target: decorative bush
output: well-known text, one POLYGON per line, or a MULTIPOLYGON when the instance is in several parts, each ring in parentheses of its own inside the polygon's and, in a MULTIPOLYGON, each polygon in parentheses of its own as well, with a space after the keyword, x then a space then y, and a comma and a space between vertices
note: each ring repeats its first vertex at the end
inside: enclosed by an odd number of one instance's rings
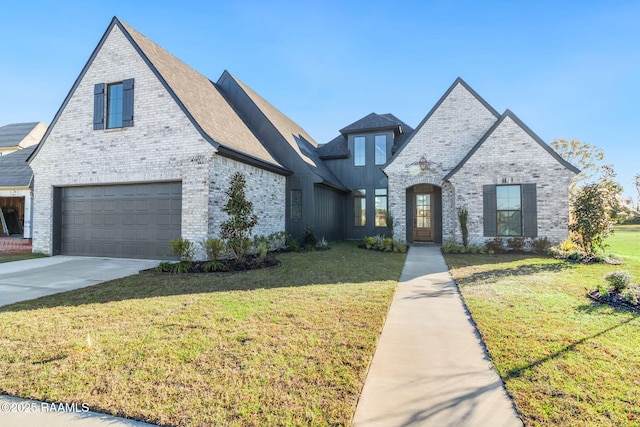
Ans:
POLYGON ((207 257, 207 261, 214 261, 220 258, 225 250, 225 246, 223 241, 219 239, 210 237, 200 243, 200 245, 205 252, 207 257))
POLYGON ((375 247, 376 246, 376 242, 375 238, 371 236, 368 236, 363 239, 364 246, 365 244, 366 249, 371 249, 375 247))
POLYGON ((393 238, 394 230, 394 219, 392 215, 388 210, 385 216, 385 217, 387 232, 387 237, 389 238, 393 238))
POLYGON ((627 303, 634 305, 638 305, 640 298, 640 291, 636 288, 628 288, 623 292, 622 297, 627 303))
POLYGON ((391 252, 393 249, 393 239, 391 238, 384 238, 381 243, 380 247, 379 248, 384 251, 387 252, 391 252))
POLYGON ((625 270, 620 270, 608 273, 604 278, 617 292, 621 292, 625 290, 630 284, 632 278, 629 272, 625 270))
POLYGON ((551 241, 546 237, 542 237, 544 238, 538 238, 533 240, 532 242, 532 246, 535 252, 538 253, 544 253, 549 250, 552 246, 552 245, 551 241))
POLYGON ((462 237, 463 245, 466 249, 468 246, 468 229, 467 225, 468 215, 468 210, 465 208, 458 208, 457 211, 458 217, 460 224, 462 237))
POLYGON ((317 238, 314 231, 312 227, 308 226, 304 229, 303 233, 302 242, 301 242, 303 247, 308 247, 315 248, 315 247, 317 243, 317 238))
POLYGON ((523 249, 524 247, 525 242, 525 238, 523 237, 511 237, 507 239, 507 246, 512 250, 519 251, 523 249))
POLYGON ((576 247, 575 243, 569 238, 567 238, 558 244, 558 248, 562 251, 566 252, 570 252, 574 250, 576 247))
POLYGON ((490 251, 493 251, 493 253, 498 252, 503 252, 505 248, 503 239, 500 237, 496 237, 494 238, 486 241, 484 245, 484 248, 491 253, 490 251))
POLYGON ((318 242, 316 245, 316 250, 326 250, 330 249, 329 243, 328 243, 324 237, 322 237, 318 242))
POLYGON ((169 246, 170 249, 177 258, 181 261, 192 262, 195 254, 196 248, 194 243, 181 237, 170 241, 169 246))
POLYGON ((407 252, 407 245, 405 241, 401 239, 398 239, 393 241, 393 251, 397 253, 403 253, 407 252))

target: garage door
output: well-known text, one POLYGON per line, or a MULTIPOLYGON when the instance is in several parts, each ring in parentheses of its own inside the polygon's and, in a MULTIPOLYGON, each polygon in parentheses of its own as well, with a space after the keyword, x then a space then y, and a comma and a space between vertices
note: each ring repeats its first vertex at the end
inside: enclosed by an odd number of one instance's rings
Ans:
POLYGON ((170 257, 171 253, 167 246, 170 241, 181 236, 181 182, 164 183, 99 186, 71 187, 61 188, 59 205, 61 210, 59 241, 60 254, 71 255, 159 259, 170 257))

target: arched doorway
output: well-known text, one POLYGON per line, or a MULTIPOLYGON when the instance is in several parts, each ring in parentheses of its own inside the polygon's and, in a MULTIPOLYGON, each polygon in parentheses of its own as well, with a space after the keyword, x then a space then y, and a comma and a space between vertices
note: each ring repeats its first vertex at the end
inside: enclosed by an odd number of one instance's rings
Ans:
POLYGON ((406 189, 406 217, 407 221, 406 226, 406 240, 409 242, 431 242, 442 243, 442 191, 440 187, 429 184, 418 184, 406 189))

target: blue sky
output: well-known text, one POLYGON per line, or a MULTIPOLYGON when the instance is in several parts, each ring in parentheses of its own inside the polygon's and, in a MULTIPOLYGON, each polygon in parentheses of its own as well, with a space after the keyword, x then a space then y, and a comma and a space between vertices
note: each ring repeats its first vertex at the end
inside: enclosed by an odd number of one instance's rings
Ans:
POLYGON ((99 2, 90 0, 54 2, 22 1, 3 5, 0 35, 0 125, 31 120, 49 123, 113 17, 115 15, 214 81, 226 68, 307 130, 320 144, 330 141, 341 128, 371 112, 394 114, 415 127, 459 75, 499 112, 509 108, 548 143, 556 138, 577 139, 600 146, 614 165, 627 196, 637 196, 631 177, 640 171, 638 143, 640 123, 640 2, 634 1, 362 1, 122 1, 99 2))

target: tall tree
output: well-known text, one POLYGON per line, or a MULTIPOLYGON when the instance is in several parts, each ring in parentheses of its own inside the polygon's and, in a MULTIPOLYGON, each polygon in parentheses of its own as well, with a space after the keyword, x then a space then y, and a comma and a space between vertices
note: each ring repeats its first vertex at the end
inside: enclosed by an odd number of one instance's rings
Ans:
POLYGON ((555 139, 551 144, 555 151, 570 163, 579 168, 581 171, 572 182, 570 190, 573 195, 577 186, 591 181, 602 171, 605 155, 604 150, 597 146, 592 144, 582 142, 577 139, 568 140, 564 139, 555 139))

